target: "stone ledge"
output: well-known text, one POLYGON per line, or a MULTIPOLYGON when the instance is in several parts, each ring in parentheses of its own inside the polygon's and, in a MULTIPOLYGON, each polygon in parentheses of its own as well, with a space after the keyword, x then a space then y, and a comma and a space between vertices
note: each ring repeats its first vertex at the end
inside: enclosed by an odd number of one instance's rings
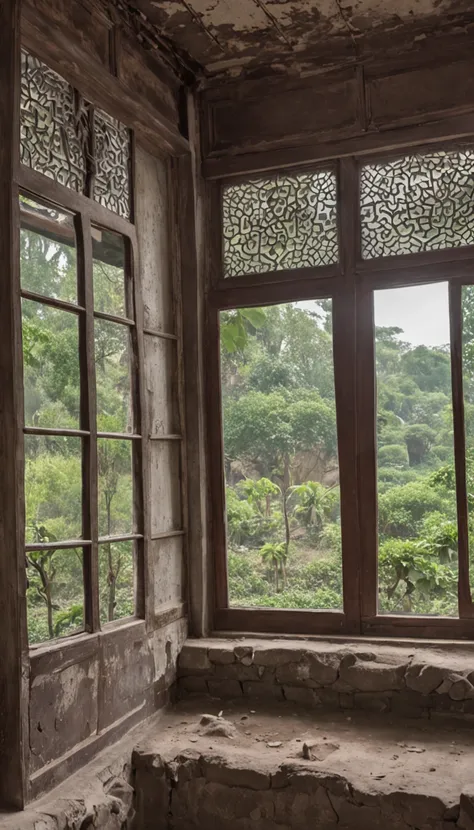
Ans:
POLYGON ((183 647, 178 666, 180 697, 206 691, 213 697, 228 699, 241 696, 304 702, 310 706, 326 706, 330 708, 358 708, 395 713, 409 717, 429 717, 434 712, 470 716, 474 715, 474 650, 463 646, 428 648, 417 644, 412 647, 372 643, 365 644, 308 640, 214 639, 188 640, 183 647))
MULTIPOLYGON (((391 720, 389 727, 384 716, 359 714, 348 719, 339 713, 332 719, 325 715, 284 708, 284 704, 266 703, 249 710, 243 698, 237 703, 224 706, 224 715, 234 727, 233 738, 208 738, 198 726, 206 700, 183 701, 169 716, 172 720, 169 732, 150 738, 150 743, 134 752, 134 775, 137 815, 133 830, 191 830, 195 828, 220 828, 226 830, 305 830, 311 826, 330 830, 428 830, 474 830, 474 799, 470 782, 474 753, 473 734, 428 723, 411 727, 408 734, 405 720, 391 720), (309 734, 313 735, 314 760, 303 760, 301 747, 309 734)), ((299 689, 315 695, 312 689, 299 689)))

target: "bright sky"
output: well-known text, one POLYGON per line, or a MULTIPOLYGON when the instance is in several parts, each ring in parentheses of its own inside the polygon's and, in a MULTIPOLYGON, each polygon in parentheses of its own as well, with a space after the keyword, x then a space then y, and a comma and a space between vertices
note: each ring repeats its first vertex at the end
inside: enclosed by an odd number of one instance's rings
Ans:
MULTIPOLYGON (((419 286, 374 291, 374 297, 375 325, 385 327, 396 326, 404 330, 401 339, 414 345, 440 346, 448 344, 450 339, 449 328, 448 282, 419 286)), ((318 305, 316 301, 299 301, 296 305, 307 310, 318 311, 318 305)))
POLYGON ((415 345, 424 344, 428 346, 443 345, 449 343, 449 321, 448 282, 427 285, 375 291, 374 307, 375 311, 375 326, 396 326, 403 329, 404 334, 400 335, 401 339, 415 345))

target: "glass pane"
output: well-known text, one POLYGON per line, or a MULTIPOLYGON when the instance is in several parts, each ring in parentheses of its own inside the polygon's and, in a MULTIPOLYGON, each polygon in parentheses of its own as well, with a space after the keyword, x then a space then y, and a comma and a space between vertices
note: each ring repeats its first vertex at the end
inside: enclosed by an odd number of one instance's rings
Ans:
POLYGON ((67 81, 34 56, 22 50, 21 59, 21 116, 20 120, 21 136, 20 150, 21 156, 21 163, 78 192, 84 192, 86 177, 86 164, 84 148, 87 144, 89 119, 85 101, 76 98, 74 90, 67 81))
POLYGON ((80 417, 80 380, 79 357, 78 320, 77 314, 49 307, 40 303, 28 300, 22 300, 22 325, 24 372, 25 425, 30 426, 38 426, 52 428, 78 428, 80 417))
POLYGON ((126 312, 125 287, 125 253, 123 236, 93 226, 92 230, 93 246, 93 272, 94 294, 94 310, 118 316, 128 316, 126 312))
POLYGON ((325 300, 220 312, 221 350, 221 377, 226 485, 228 574, 230 602, 232 606, 260 606, 277 608, 342 609, 341 529, 332 336, 332 302, 325 300))
POLYGON ((379 612, 384 613, 457 616, 457 520, 454 465, 453 423, 452 412, 448 283, 375 291, 378 453, 379 573, 379 612))
POLYGON ((223 190, 223 222, 224 276, 229 277, 277 270, 329 265, 338 261, 336 175, 328 170, 304 174, 280 176, 228 186, 223 190))
POLYGON ((95 323, 95 355, 97 398, 97 422, 99 431, 108 432, 133 432, 133 414, 131 394, 130 349, 130 332, 127 326, 96 318, 95 323))
POLYGON ((127 219, 130 217, 130 166, 131 162, 130 145, 130 132, 127 127, 111 116, 101 110, 96 109, 94 115, 94 137, 96 157, 96 173, 94 177, 94 199, 108 209, 127 219))
POLYGON ((54 298, 72 302, 77 302, 77 266, 75 234, 73 216, 57 209, 42 205, 25 196, 20 196, 21 226, 20 251, 21 284, 23 289, 54 298))
POLYGON ((364 259, 457 247, 474 244, 474 150, 432 152, 424 155, 412 155, 393 161, 363 167, 361 171, 361 227, 362 255, 364 259))
POLYGON ((100 611, 101 622, 106 623, 120 618, 132 616, 135 611, 134 564, 135 560, 134 549, 134 541, 107 543, 99 545, 99 577, 100 611))
MULTIPOLYGON (((463 378, 466 456, 466 476, 468 507, 469 535, 470 579, 471 592, 474 596, 474 285, 463 286, 462 294, 463 346, 463 378)), ((454 467, 452 473, 452 487, 454 480, 454 467)))
POLYGON ((82 439, 59 436, 46 436, 24 435, 25 455, 26 542, 45 543, 82 538, 82 439))
POLYGON ((132 448, 132 441, 127 440, 99 438, 98 443, 98 470, 99 522, 99 536, 123 535, 134 531, 133 508, 132 448))
POLYGON ((81 548, 63 550, 52 547, 45 550, 27 552, 27 602, 28 636, 30 644, 39 643, 59 637, 69 636, 83 630, 84 623, 83 553, 81 548))

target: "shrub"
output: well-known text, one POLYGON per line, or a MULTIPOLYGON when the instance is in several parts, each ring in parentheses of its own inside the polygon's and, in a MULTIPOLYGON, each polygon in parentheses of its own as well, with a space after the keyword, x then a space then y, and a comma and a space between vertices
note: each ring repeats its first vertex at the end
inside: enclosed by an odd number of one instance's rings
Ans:
POLYGON ((389 444, 379 448, 378 453, 378 459, 380 464, 386 466, 404 467, 408 466, 408 454, 406 446, 397 444, 389 444))

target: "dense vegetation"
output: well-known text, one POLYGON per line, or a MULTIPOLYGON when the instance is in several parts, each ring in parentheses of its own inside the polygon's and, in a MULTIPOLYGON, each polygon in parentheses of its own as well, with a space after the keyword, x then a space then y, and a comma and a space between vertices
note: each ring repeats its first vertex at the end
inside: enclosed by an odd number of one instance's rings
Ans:
MULTIPOLYGON (((227 507, 228 565, 230 599, 233 605, 284 608, 342 608, 341 536, 330 301, 319 303, 302 303, 221 313, 221 348, 227 507)), ((404 341, 401 328, 376 327, 376 348, 378 403, 379 607, 382 612, 457 615, 457 534, 454 473, 450 359, 449 346, 414 346, 404 341)), ((465 392, 468 447, 471 443, 474 408, 473 364, 474 296, 468 287, 463 298, 465 392)), ((468 487, 471 494, 471 453, 468 449, 468 487)))
MULTIPOLYGON (((27 552, 29 642, 38 642, 78 630, 84 625, 83 548, 61 549, 59 542, 83 537, 82 466, 87 439, 54 435, 25 435, 25 454, 26 541, 43 545, 42 550, 27 552)), ((25 404, 25 425, 52 428, 80 428, 81 416, 78 315, 25 298, 22 303, 25 404)), ((23 207, 50 221, 53 231, 40 234, 31 229, 35 220, 25 220, 21 234, 21 277, 24 290, 77 303, 76 253, 72 228, 65 217, 25 201, 23 207)), ((110 432, 129 432, 132 428, 127 327, 97 318, 95 326, 95 351, 98 430, 110 432)), ((98 445, 99 486, 98 508, 100 537, 132 532, 131 441, 100 438, 98 445)), ((131 542, 101 544, 99 548, 100 619, 107 621, 133 613, 133 550, 131 542)), ((95 230, 94 298, 95 308, 117 314, 124 313, 124 274, 120 262, 121 239, 95 230), (113 257, 109 251, 119 248, 113 257)))

